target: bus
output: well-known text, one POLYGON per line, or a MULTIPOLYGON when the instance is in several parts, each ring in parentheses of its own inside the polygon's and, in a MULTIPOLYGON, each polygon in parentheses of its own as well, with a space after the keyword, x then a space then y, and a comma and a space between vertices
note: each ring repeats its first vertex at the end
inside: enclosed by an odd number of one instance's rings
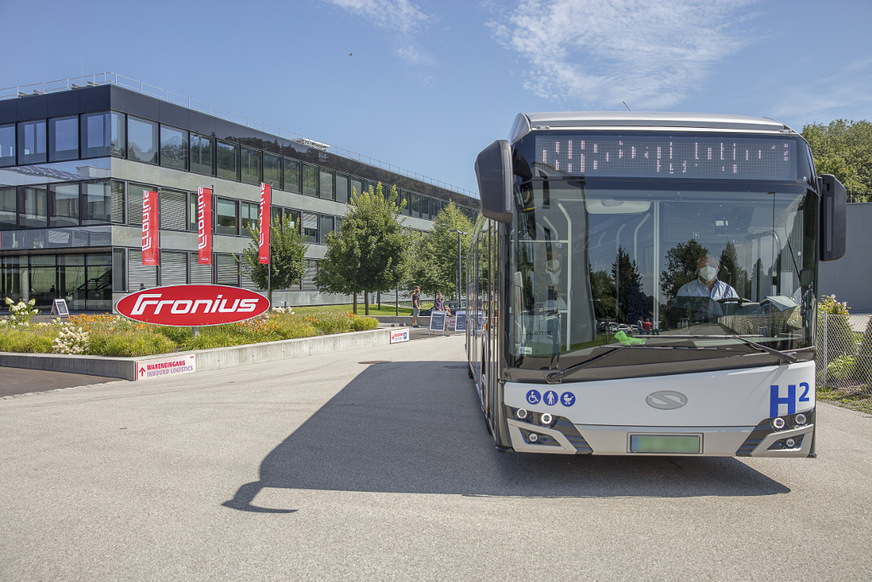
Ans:
POLYGON ((845 252, 845 188, 832 175, 816 175, 810 148, 798 133, 773 119, 730 115, 620 112, 520 113, 507 140, 497 140, 480 153, 475 163, 481 206, 467 259, 467 360, 488 428, 499 450, 559 454, 796 457, 815 457, 815 332, 819 261, 838 260, 845 252))

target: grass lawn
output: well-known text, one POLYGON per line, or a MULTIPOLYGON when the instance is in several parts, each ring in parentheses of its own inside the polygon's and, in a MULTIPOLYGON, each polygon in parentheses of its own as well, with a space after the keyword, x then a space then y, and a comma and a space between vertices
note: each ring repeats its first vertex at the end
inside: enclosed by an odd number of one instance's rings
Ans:
POLYGON ((831 402, 844 407, 869 414, 872 414, 872 391, 867 387, 844 389, 831 389, 819 387, 816 392, 816 399, 824 401, 831 402))
MULTIPOLYGON (((350 303, 345 305, 317 306, 305 306, 292 308, 295 313, 303 314, 307 314, 315 312, 352 312, 353 307, 350 303)), ((369 316, 394 316, 398 313, 395 304, 382 303, 380 310, 376 304, 371 303, 369 306, 369 316)), ((400 305, 399 312, 399 316, 411 316, 411 307, 400 305)), ((365 307, 362 303, 358 303, 358 307, 357 316, 365 316, 365 307)))

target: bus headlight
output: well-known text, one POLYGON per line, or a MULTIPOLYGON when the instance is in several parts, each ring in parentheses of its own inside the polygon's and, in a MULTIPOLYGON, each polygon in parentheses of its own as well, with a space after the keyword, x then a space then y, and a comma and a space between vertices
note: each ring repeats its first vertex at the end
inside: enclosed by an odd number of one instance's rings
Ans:
POLYGON ((529 442, 533 443, 537 443, 539 439, 539 436, 535 433, 530 433, 528 437, 529 442))
POLYGON ((785 426, 785 421, 782 417, 777 417, 771 420, 771 426, 776 430, 780 430, 784 428, 785 426))
POLYGON ((807 419, 806 415, 802 413, 798 413, 795 417, 795 421, 797 425, 802 426, 800 425, 804 425, 807 423, 807 419))
POLYGON ((549 413, 543 413, 540 418, 540 421, 542 425, 549 426, 551 425, 553 421, 553 416, 549 413))
POLYGON ((528 416, 528 411, 525 409, 518 409, 516 412, 516 417, 520 420, 525 420, 528 416))

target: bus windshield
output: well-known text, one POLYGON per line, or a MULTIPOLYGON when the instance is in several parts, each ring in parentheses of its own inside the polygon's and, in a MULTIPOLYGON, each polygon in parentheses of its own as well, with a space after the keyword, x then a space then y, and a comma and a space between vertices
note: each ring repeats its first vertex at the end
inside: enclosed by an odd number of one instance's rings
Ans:
POLYGON ((781 352, 792 352, 791 358, 812 356, 794 352, 813 345, 816 194, 800 181, 635 179, 600 177, 586 178, 539 172, 515 187, 515 212, 509 241, 507 353, 512 367, 547 371, 586 364, 618 350, 624 353, 603 365, 613 366, 700 359, 715 367, 741 355, 745 365, 773 365, 781 352))

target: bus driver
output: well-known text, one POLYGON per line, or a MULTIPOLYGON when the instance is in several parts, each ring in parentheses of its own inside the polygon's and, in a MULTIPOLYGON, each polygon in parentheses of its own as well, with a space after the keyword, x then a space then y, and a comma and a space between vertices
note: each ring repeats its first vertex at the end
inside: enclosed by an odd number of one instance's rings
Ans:
POLYGON ((680 297, 708 297, 714 300, 739 298, 734 288, 728 284, 717 279, 720 268, 719 260, 712 256, 707 254, 700 257, 697 263, 697 278, 681 287, 676 294, 680 297))

